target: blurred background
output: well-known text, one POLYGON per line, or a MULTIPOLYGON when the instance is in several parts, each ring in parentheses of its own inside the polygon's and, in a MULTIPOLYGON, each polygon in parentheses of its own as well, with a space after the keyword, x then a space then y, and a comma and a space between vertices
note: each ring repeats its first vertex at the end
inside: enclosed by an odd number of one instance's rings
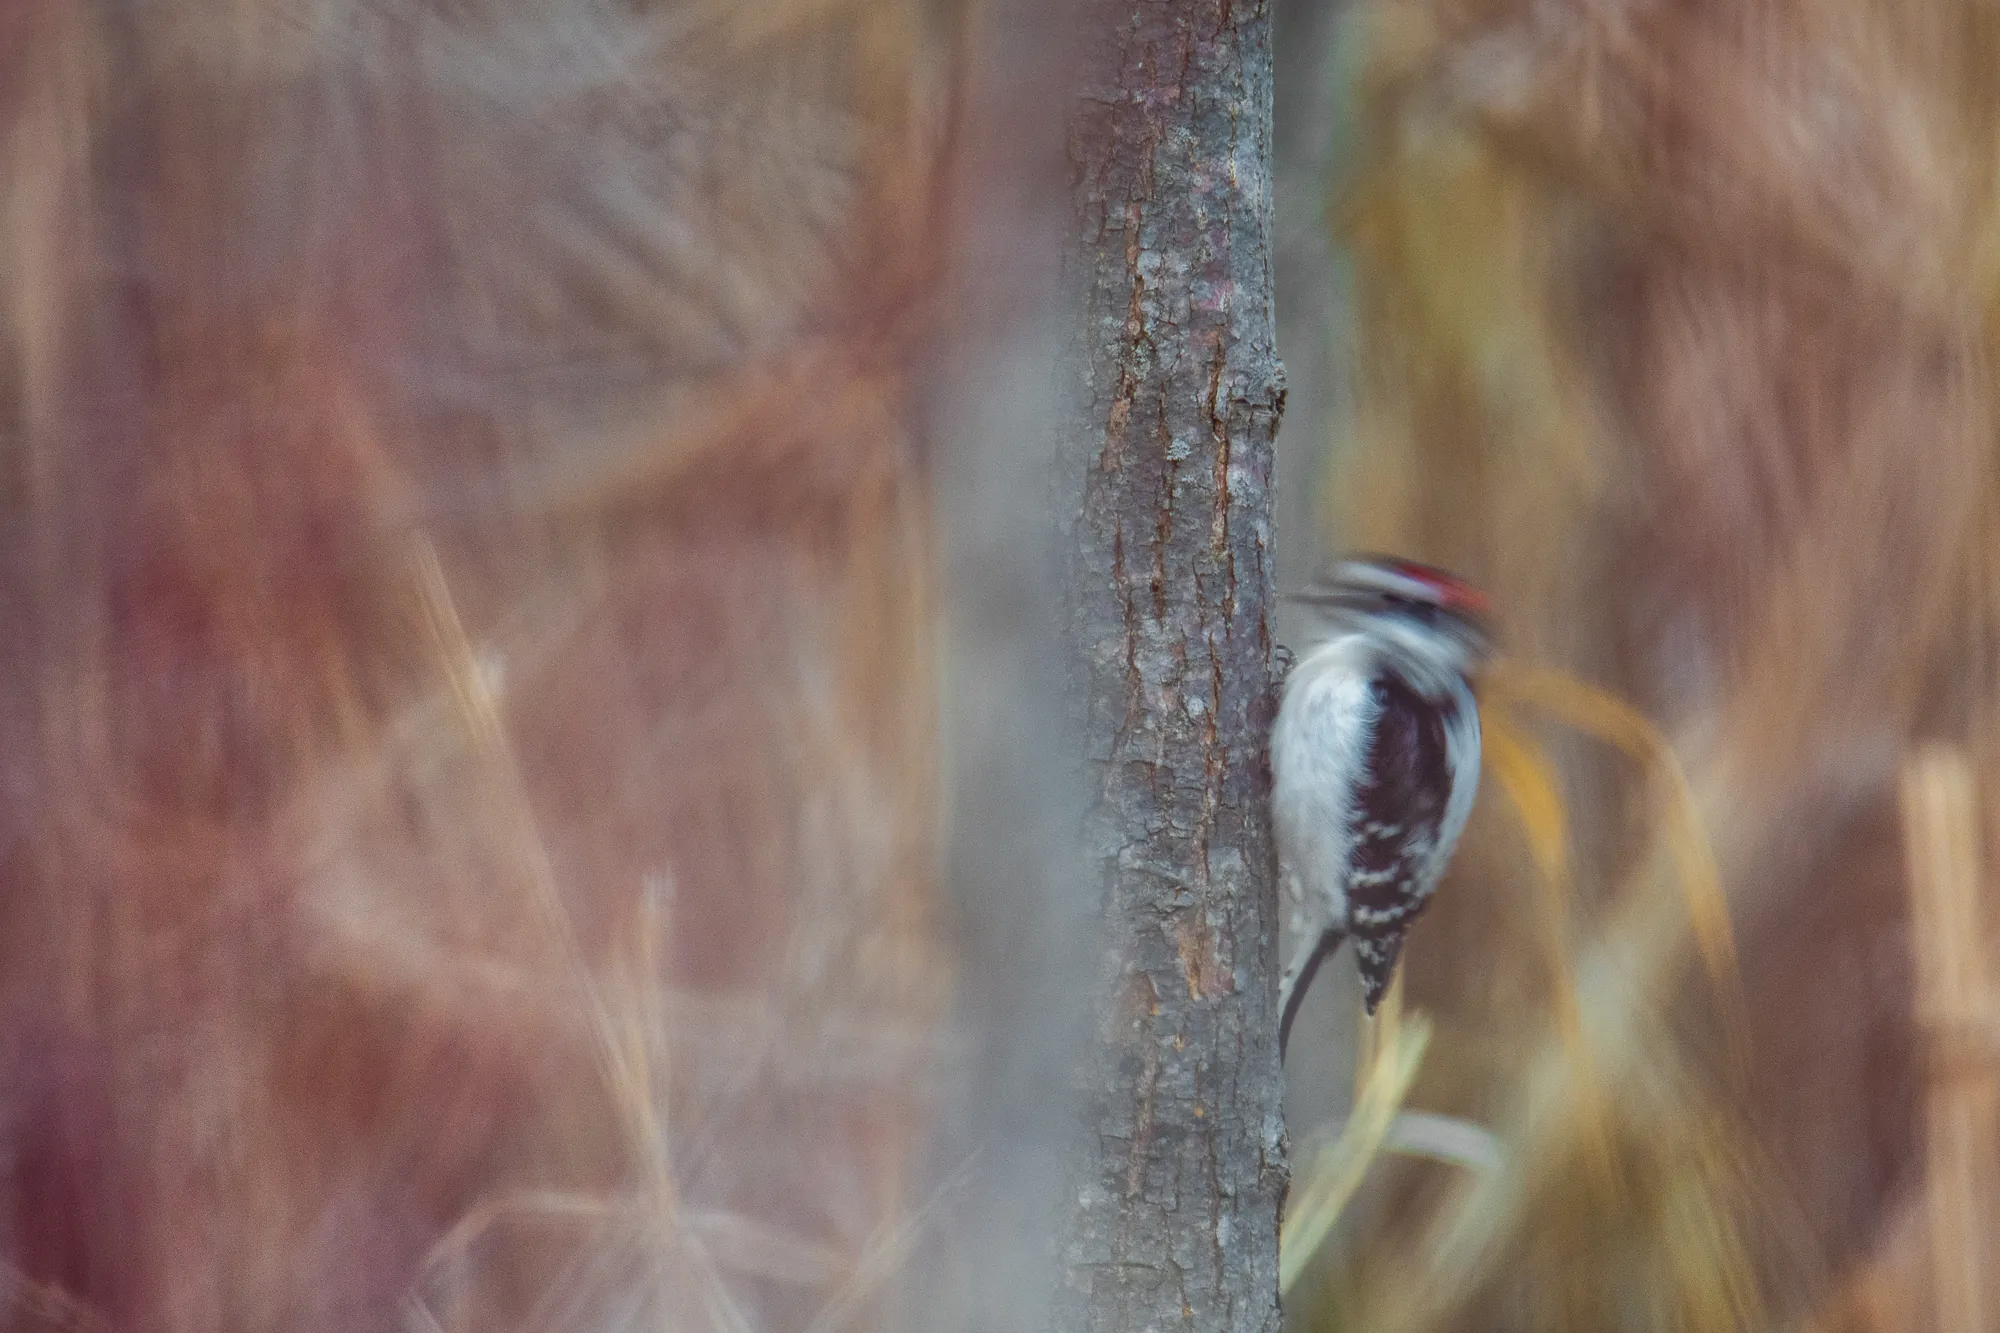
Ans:
MULTIPOLYGON (((1071 838, 1082 801, 1061 723, 1060 569, 1044 535, 1062 390, 1073 15, 1059 0, 174 0, 8 0, 0 10, 0 1328, 128 1330, 1033 1329, 1044 1317, 1073 1049, 1096 960, 1071 838)), ((2000 575, 1992 340, 2000 276, 2000 19, 1977 0, 1276 0, 1278 313, 1290 388, 1275 495, 1280 587, 1347 545, 1396 551, 1455 567, 1493 593, 1509 665, 1487 705, 1524 767, 1489 781, 1459 862, 1407 954, 1399 1030, 1363 1031, 1351 968, 1326 968, 1295 1038, 1287 1120, 1305 1182, 1388 1049, 1414 1052, 1409 1079, 1325 1241, 1299 1257, 1287 1323, 1302 1329, 2000 1330, 2000 1041, 1985 842, 2000 802, 2000 575)))
POLYGON ((128 1330, 1027 1328, 1050 1287, 1022 1219, 1053 1217, 1062 1026, 1086 995, 1062 942, 1084 940, 1050 812, 1074 822, 1033 705, 1054 662, 1045 545, 1021 537, 1053 439, 1045 314, 1061 237, 1061 98, 1048 92, 1060 27, 1026 11, 998 24, 928 0, 408 0, 10 0, 0 7, 0 605, 0 1326, 128 1330))

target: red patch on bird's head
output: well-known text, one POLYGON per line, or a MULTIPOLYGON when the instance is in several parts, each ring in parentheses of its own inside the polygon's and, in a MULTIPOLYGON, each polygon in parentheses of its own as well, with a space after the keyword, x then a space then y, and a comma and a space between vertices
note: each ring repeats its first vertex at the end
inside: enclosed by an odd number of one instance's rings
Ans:
POLYGON ((1423 584, 1434 591, 1441 605, 1450 609, 1483 616, 1490 608, 1490 599, 1478 589, 1443 570, 1409 561, 1393 560, 1385 563, 1397 573, 1423 584))

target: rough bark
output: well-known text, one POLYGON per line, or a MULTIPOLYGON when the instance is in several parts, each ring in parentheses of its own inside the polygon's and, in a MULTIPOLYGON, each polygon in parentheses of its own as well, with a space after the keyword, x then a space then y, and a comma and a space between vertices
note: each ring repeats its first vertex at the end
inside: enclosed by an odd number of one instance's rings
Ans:
POLYGON ((1073 533, 1075 620, 1086 676, 1086 739, 1100 781, 1088 831, 1105 903, 1106 970, 1084 1087, 1088 1134, 1062 1251, 1068 1279, 1058 1308, 1061 1327, 1073 1330, 1191 1329, 1263 1333, 1276 1328, 1277 1216, 1286 1181, 1274 1015, 1275 875, 1268 825, 1265 737, 1271 710, 1269 477, 1284 384, 1274 347, 1270 254, 1271 57, 1266 6, 1225 0, 1090 0, 1085 95, 1071 127, 1078 280, 1086 295, 1079 358, 1086 382, 1066 444, 1082 494, 1073 533))

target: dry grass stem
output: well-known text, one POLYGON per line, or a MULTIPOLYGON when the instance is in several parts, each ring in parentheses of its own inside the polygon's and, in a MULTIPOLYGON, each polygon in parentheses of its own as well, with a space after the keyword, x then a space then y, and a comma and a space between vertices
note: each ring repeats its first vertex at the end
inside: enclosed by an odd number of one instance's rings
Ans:
MULTIPOLYGON (((1984 896, 1986 877, 1975 772, 1967 754, 1954 746, 1934 745, 1914 753, 1904 769, 1901 798, 1917 944, 1919 1011, 1931 1033, 1944 1034, 1977 1029, 1992 1013, 1995 997, 1987 964, 1989 932, 1984 896)), ((1938 1069, 1928 1090, 1926 1200, 1936 1319, 1941 1333, 1987 1333, 2000 1325, 2000 1250, 1994 1235, 2000 1191, 2000 1070, 1988 1064, 1963 1070, 1938 1069)))

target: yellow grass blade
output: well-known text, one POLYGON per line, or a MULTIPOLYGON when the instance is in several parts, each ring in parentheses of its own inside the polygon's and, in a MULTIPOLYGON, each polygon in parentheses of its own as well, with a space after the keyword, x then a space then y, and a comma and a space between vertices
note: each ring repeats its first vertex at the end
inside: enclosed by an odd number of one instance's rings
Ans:
POLYGON ((1569 923, 1571 896, 1567 809, 1556 782, 1552 766, 1532 737, 1517 725, 1507 708, 1486 708, 1482 724, 1486 761, 1499 785, 1520 816, 1536 868, 1536 899, 1562 1047, 1577 1071, 1578 1086, 1589 1102, 1582 1109, 1582 1123, 1594 1127, 1592 1161, 1606 1182, 1616 1177, 1600 1081, 1594 1075, 1595 1064, 1586 1036, 1572 971, 1569 923))
POLYGON ((1740 1073, 1747 1065, 1736 951, 1728 909, 1713 854, 1701 823, 1692 791, 1669 742, 1650 721, 1618 697, 1558 672, 1502 661, 1490 668, 1481 685, 1493 713, 1503 718, 1516 708, 1531 707, 1610 745, 1642 765, 1659 796, 1666 843, 1682 885, 1696 943, 1719 999, 1733 1066, 1740 1073))
POLYGON ((1333 1228, 1380 1150, 1416 1076, 1432 1034, 1430 1021, 1419 1013, 1402 1020, 1386 1006, 1376 1024, 1376 1052, 1358 1091, 1354 1110, 1339 1136, 1315 1155, 1300 1187, 1295 1190, 1280 1235, 1280 1292, 1289 1292, 1333 1228))

